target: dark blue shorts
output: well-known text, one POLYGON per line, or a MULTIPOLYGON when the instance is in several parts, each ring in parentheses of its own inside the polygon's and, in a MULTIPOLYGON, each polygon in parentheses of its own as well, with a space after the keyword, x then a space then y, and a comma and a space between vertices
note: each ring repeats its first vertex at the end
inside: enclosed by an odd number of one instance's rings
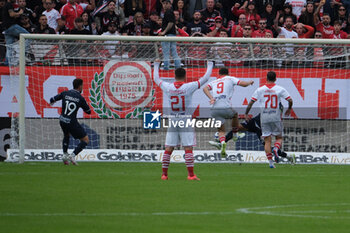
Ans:
POLYGON ((255 117, 251 119, 251 120, 247 122, 245 121, 242 123, 241 124, 243 127, 247 129, 247 131, 255 133, 260 137, 262 134, 260 126, 260 117, 258 114, 259 117, 255 117))
POLYGON ((61 121, 60 120, 60 125, 62 130, 65 135, 68 134, 72 135, 75 139, 79 139, 83 138, 87 135, 83 127, 77 122, 65 123, 61 121))

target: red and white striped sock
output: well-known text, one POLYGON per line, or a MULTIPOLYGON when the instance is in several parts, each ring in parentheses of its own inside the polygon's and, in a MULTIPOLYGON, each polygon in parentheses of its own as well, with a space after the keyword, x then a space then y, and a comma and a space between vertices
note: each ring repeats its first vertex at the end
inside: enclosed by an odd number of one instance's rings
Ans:
POLYGON ((171 152, 167 151, 165 151, 163 155, 162 166, 163 175, 166 175, 166 177, 168 173, 168 169, 170 162, 171 152))
POLYGON ((272 160, 272 153, 267 153, 266 155, 269 161, 272 160))
POLYGON ((278 150, 281 148, 281 143, 277 142, 275 142, 273 150, 274 150, 277 155, 278 150))
POLYGON ((275 149, 276 147, 278 151, 281 147, 281 143, 279 142, 275 142, 274 147, 275 149))
POLYGON ((185 150, 185 163, 188 171, 188 175, 190 176, 194 176, 194 162, 193 151, 191 150, 185 150))
POLYGON ((226 138, 225 136, 221 136, 219 139, 220 143, 221 143, 225 142, 226 138))

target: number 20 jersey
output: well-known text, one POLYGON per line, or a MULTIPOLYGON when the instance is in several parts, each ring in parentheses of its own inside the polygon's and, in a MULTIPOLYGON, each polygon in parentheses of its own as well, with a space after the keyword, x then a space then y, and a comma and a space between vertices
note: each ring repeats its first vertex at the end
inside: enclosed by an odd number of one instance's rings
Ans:
POLYGON ((291 98, 288 92, 282 87, 278 85, 274 84, 266 84, 255 91, 251 99, 251 100, 255 102, 256 100, 260 104, 261 110, 261 123, 278 122, 282 121, 281 120, 281 111, 279 107, 279 103, 281 102, 281 98, 283 98, 287 100, 291 98))

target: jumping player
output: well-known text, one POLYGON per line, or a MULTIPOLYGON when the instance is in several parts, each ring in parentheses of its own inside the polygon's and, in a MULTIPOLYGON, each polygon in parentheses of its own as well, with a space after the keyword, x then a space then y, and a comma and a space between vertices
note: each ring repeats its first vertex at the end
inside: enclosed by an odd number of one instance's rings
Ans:
POLYGON ((53 105, 57 100, 62 100, 62 112, 59 118, 60 122, 60 125, 64 135, 63 140, 63 152, 64 154, 62 158, 65 165, 69 165, 69 160, 74 165, 78 165, 75 160, 75 156, 79 154, 87 145, 89 143, 89 139, 85 131, 82 127, 78 122, 76 116, 78 111, 81 106, 85 113, 91 114, 90 108, 81 94, 83 87, 83 79, 75 79, 73 82, 73 90, 64 91, 50 99, 50 104, 53 105), (69 138, 71 134, 75 139, 80 139, 80 142, 74 150, 72 154, 68 155, 69 138))
MULTIPOLYGON (((155 82, 169 98, 169 106, 171 106, 169 117, 171 117, 171 121, 175 122, 184 121, 191 119, 192 112, 190 112, 190 108, 192 101, 192 96, 194 92, 200 88, 203 84, 207 82, 211 74, 213 66, 213 62, 208 62, 207 70, 204 76, 197 81, 185 83, 186 77, 186 71, 182 68, 177 68, 175 71, 175 82, 171 83, 163 82, 159 77, 159 63, 157 60, 154 64, 154 80, 155 82)), ((188 172, 188 180, 199 180, 199 178, 195 175, 193 170, 194 166, 193 147, 195 144, 195 136, 193 128, 181 128, 178 126, 168 128, 165 145, 165 151, 163 156, 162 167, 163 172, 161 178, 163 180, 168 180, 168 169, 170 162, 170 158, 175 146, 182 144, 185 151, 185 161, 188 172)))
POLYGON ((278 150, 280 150, 282 142, 283 128, 281 117, 281 113, 279 107, 280 101, 282 97, 288 101, 288 108, 285 113, 286 117, 290 115, 292 108, 293 102, 288 92, 284 88, 280 86, 275 84, 276 78, 276 74, 273 70, 267 73, 267 84, 257 89, 254 93, 251 100, 248 105, 245 112, 246 116, 246 120, 249 121, 250 119, 249 115, 248 115, 251 108, 256 101, 259 101, 261 108, 261 121, 262 137, 264 138, 265 144, 264 146, 266 155, 268 159, 270 168, 276 168, 272 159, 272 152, 278 158, 278 150), (271 146, 272 136, 277 137, 274 146, 271 152, 271 146))
MULTIPOLYGON (((259 114, 254 117, 249 120, 249 121, 245 120, 245 121, 239 124, 238 131, 241 132, 247 131, 250 132, 255 133, 258 138, 264 146, 265 142, 261 138, 262 134, 261 127, 260 118, 260 114, 259 114)), ((281 150, 278 150, 277 154, 278 154, 277 158, 275 155, 274 159, 276 163, 279 163, 279 157, 286 158, 291 164, 295 164, 295 155, 291 155, 291 156, 287 155, 287 153, 281 150)), ((221 150, 221 143, 217 141, 209 141, 209 144, 221 150)), ((225 138, 226 143, 233 138, 233 132, 232 130, 226 134, 226 140, 225 138)), ((280 108, 283 113, 283 106, 282 108, 280 106, 280 108)), ((282 104, 279 105, 282 106, 282 104)))
POLYGON ((235 85, 246 87, 253 84, 255 81, 241 81, 234 77, 228 76, 228 68, 221 68, 219 71, 219 77, 215 80, 211 82, 205 87, 203 89, 204 92, 210 100, 210 104, 212 104, 211 115, 214 118, 221 121, 221 125, 218 129, 219 134, 219 138, 221 145, 221 156, 224 157, 226 156, 226 151, 225 128, 224 124, 226 119, 232 119, 232 130, 235 138, 237 138, 238 129, 239 125, 238 116, 237 112, 233 109, 231 103, 231 99, 234 89, 235 85), (209 92, 212 91, 212 94, 209 92))

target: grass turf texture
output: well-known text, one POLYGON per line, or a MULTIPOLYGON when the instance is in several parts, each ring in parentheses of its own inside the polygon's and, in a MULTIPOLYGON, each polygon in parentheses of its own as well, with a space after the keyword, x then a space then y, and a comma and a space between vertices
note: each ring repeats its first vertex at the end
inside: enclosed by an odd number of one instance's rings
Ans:
POLYGON ((150 232, 154 233, 231 232, 307 233, 350 232, 350 166, 316 165, 277 165, 277 169, 269 169, 267 164, 196 164, 195 170, 201 181, 188 181, 185 164, 171 164, 169 170, 169 181, 160 180, 161 172, 160 164, 152 163, 80 163, 80 167, 64 166, 60 163, 27 163, 23 165, 6 163, 0 163, 1 192, 0 209, 0 231, 6 233, 68 232, 125 233, 150 232), (243 213, 237 210, 243 208, 277 206, 283 207, 258 209, 261 213, 243 213), (287 207, 283 205, 304 205, 287 207))

